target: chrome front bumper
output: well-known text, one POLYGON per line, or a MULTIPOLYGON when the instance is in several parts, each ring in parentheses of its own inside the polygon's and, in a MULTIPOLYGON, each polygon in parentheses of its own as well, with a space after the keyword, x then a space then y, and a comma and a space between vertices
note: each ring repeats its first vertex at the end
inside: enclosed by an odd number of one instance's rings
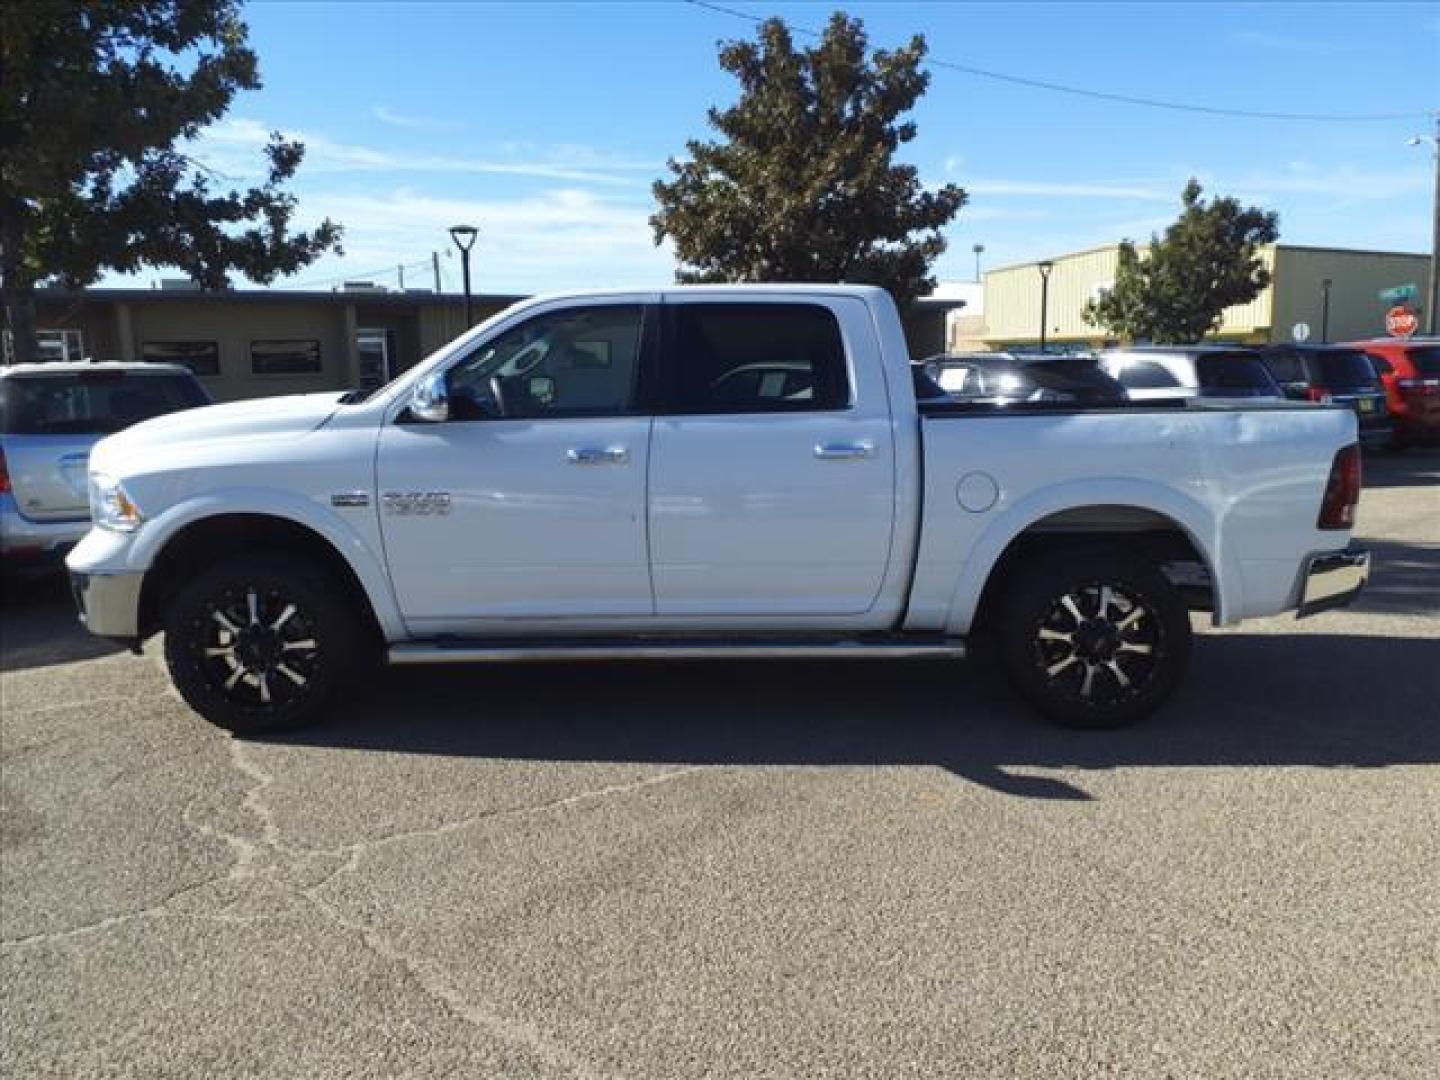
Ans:
POLYGON ((110 573, 83 573, 71 571, 72 591, 80 620, 90 632, 98 636, 121 640, 134 645, 139 636, 138 617, 140 597, 144 574, 140 572, 110 573))
POLYGON ((1367 550, 1351 548, 1344 551, 1317 555, 1310 558, 1303 579, 1301 598, 1297 617, 1303 617, 1333 608, 1347 606, 1361 591, 1368 580, 1371 557, 1367 550))

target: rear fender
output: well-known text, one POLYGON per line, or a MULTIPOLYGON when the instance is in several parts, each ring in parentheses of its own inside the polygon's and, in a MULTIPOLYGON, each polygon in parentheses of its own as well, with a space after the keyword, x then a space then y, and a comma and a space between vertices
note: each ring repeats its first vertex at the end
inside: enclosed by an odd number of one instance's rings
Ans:
POLYGON ((945 625, 948 634, 962 635, 968 632, 975 618, 985 586, 1004 553, 1015 540, 1043 519, 1064 511, 1106 506, 1135 508, 1162 515, 1187 535, 1208 566, 1215 593, 1214 621, 1219 626, 1233 620, 1230 613, 1243 611, 1239 565, 1224 548, 1217 517, 1203 504, 1163 485, 1124 479, 1086 480, 1045 487, 1018 501, 992 522, 967 554, 951 598, 945 625))

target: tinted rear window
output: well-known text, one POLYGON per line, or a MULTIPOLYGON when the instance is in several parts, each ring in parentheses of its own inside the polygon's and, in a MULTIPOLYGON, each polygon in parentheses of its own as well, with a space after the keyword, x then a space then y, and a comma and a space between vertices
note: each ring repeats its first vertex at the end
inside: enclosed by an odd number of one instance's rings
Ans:
POLYGON ((820 305, 771 303, 765 304, 690 303, 674 305, 675 353, 679 360, 679 412, 695 414, 835 410, 846 408, 849 398, 846 359, 839 326, 832 312, 820 305))
POLYGON ((1326 387, 1336 389, 1356 389, 1377 387, 1379 383, 1375 368, 1368 357, 1360 351, 1347 350, 1313 354, 1312 361, 1320 382, 1326 387))
POLYGON ((96 372, 71 375, 18 376, 0 380, 0 432, 18 435, 109 434, 158 415, 209 404, 208 396, 193 378, 162 375, 135 375, 96 372))
POLYGON ((1131 389, 1166 389, 1178 387, 1180 383, 1162 363, 1142 359, 1127 359, 1114 374, 1124 387, 1131 389))
POLYGON ((1248 353, 1201 354, 1196 358, 1197 377, 1201 389, 1253 395, 1258 394, 1279 395, 1280 391, 1270 373, 1257 355, 1248 353))
POLYGON ((1440 377, 1440 346, 1426 346, 1409 349, 1408 356, 1419 375, 1427 377, 1440 377))

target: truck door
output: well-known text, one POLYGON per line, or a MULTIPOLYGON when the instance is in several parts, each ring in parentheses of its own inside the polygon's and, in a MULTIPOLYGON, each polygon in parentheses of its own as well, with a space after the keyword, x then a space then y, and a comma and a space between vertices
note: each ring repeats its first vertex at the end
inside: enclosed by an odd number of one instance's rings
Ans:
POLYGON ((655 420, 651 451, 649 513, 652 576, 658 616, 856 616, 872 608, 886 574, 895 510, 894 438, 876 336, 865 303, 846 296, 803 301, 783 294, 732 301, 703 293, 667 296, 663 375, 664 413, 655 420))
POLYGON ((387 560, 401 612, 417 633, 461 632, 498 619, 650 616, 653 612, 646 542, 645 493, 651 419, 645 397, 659 308, 636 300, 569 302, 545 309, 476 346, 448 370, 449 420, 423 423, 402 412, 381 434, 377 465, 379 505, 387 560))

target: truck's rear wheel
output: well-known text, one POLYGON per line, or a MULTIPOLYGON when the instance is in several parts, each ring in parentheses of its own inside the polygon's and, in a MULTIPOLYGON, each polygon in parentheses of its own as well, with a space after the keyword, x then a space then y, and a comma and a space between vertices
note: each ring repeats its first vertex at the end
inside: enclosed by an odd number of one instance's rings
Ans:
POLYGON ((164 621, 166 662, 175 685, 187 703, 210 722, 241 735, 299 727, 316 719, 359 662, 363 641, 344 592, 321 568, 279 554, 237 557, 207 569, 185 586, 168 606, 164 621))
POLYGON ((999 638, 1003 661, 1013 685, 1044 715, 1063 726, 1094 729, 1120 727, 1134 722, 1156 709, 1177 686, 1187 668, 1192 639, 1188 610, 1181 595, 1156 566, 1141 557, 1088 548, 1053 551, 1020 568, 1005 598, 999 638))

